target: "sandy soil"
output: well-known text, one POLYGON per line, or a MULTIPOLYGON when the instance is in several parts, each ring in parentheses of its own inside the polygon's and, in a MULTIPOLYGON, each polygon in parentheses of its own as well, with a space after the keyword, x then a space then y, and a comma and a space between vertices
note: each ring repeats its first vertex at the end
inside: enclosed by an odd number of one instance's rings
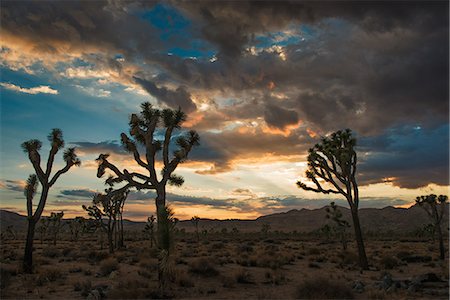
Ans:
MULTIPOLYGON (((437 245, 433 242, 417 241, 365 241, 371 270, 360 271, 355 247, 351 242, 347 251, 343 252, 338 242, 268 238, 225 237, 221 239, 216 237, 202 240, 198 243, 192 238, 179 239, 172 257, 170 281, 165 289, 165 296, 173 298, 260 299, 352 298, 361 299, 448 299, 448 260, 438 261, 437 245), (437 276, 426 275, 431 273, 437 276)), ((20 269, 24 245, 23 241, 2 241, 1 254, 2 298, 56 298, 60 299, 139 298, 159 298, 157 255, 156 249, 150 249, 150 241, 126 241, 126 248, 109 255, 96 241, 59 241, 56 246, 35 241, 35 273, 30 275, 23 274, 20 269)))

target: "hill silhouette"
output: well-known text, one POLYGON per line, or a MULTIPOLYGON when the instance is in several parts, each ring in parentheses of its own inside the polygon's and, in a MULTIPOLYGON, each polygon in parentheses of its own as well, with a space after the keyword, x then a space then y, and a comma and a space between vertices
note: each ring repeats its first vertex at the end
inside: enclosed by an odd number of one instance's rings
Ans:
MULTIPOLYGON (((319 209, 307 209, 303 208, 299 210, 295 209, 285 212, 272 214, 259 217, 253 220, 230 219, 226 220, 210 219, 202 218, 199 222, 199 230, 219 231, 225 228, 229 231, 236 227, 241 232, 253 232, 260 231, 263 224, 268 223, 272 231, 290 232, 294 231, 301 232, 310 232, 318 229, 330 222, 326 217, 326 206, 319 209)), ((413 231, 422 227, 430 222, 425 212, 419 207, 415 205, 409 208, 397 208, 390 206, 381 209, 373 208, 364 208, 360 209, 361 224, 364 231, 381 232, 386 232, 390 231, 398 233, 404 233, 413 231)), ((0 210, 0 223, 2 228, 12 225, 18 231, 26 230, 27 223, 26 217, 17 213, 5 210, 0 210)), ((124 226, 125 230, 142 230, 146 222, 137 222, 128 220, 124 220, 124 226)), ((183 220, 178 223, 177 228, 189 231, 194 231, 194 225, 188 220, 183 220)), ((348 208, 343 207, 339 207, 343 214, 344 218, 350 222, 350 212, 348 208)), ((448 228, 448 205, 447 203, 442 229, 448 228)), ((71 219, 64 219, 64 223, 71 219)))

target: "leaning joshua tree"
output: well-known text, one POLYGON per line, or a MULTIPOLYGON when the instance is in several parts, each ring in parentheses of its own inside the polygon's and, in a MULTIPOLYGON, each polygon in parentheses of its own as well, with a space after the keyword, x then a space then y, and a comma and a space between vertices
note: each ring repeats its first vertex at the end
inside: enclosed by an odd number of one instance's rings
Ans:
POLYGON ((81 165, 80 161, 75 153, 75 148, 68 148, 64 151, 63 158, 65 162, 65 166, 59 170, 52 176, 51 175, 55 157, 59 150, 64 147, 64 142, 61 129, 53 129, 48 138, 51 145, 45 171, 41 168, 41 157, 39 153, 42 143, 38 140, 30 140, 21 144, 23 149, 28 155, 29 159, 32 164, 36 174, 32 174, 28 179, 24 192, 27 200, 27 211, 28 227, 24 258, 23 264, 24 272, 28 273, 32 273, 32 261, 33 243, 36 225, 41 217, 46 203, 49 191, 61 175, 69 171, 71 167, 81 165), (39 181, 42 187, 39 202, 36 209, 33 214, 33 200, 39 181))
POLYGON ((416 203, 425 210, 429 217, 431 218, 433 226, 437 233, 439 239, 440 259, 445 260, 445 250, 442 231, 441 226, 441 222, 443 218, 446 207, 446 203, 449 197, 445 195, 438 195, 431 194, 426 196, 420 196, 416 198, 416 203))
POLYGON ((331 193, 336 194, 342 194, 347 200, 350 207, 358 250, 359 255, 360 265, 363 269, 368 269, 368 263, 366 254, 358 215, 359 197, 358 186, 356 180, 356 172, 357 156, 354 148, 356 144, 356 139, 352 137, 351 129, 347 129, 333 133, 328 137, 323 137, 320 143, 316 144, 313 148, 309 149, 308 162, 308 169, 305 176, 314 183, 316 187, 311 187, 300 181, 297 182, 298 187, 308 191, 327 194, 331 193), (330 187, 322 187, 323 183, 328 184, 330 187))
POLYGON ((186 116, 180 109, 176 110, 166 109, 161 110, 153 108, 149 102, 145 102, 140 105, 142 110, 140 114, 132 114, 129 122, 131 139, 124 133, 121 134, 121 141, 127 151, 134 155, 134 159, 139 166, 145 169, 147 174, 143 174, 135 172, 130 172, 125 169, 122 171, 108 160, 109 154, 100 154, 97 160, 99 164, 98 168, 97 177, 102 177, 108 168, 113 174, 107 179, 107 183, 114 184, 125 182, 124 186, 117 190, 118 193, 129 188, 135 188, 139 190, 144 190, 151 189, 156 191, 156 197, 155 202, 157 210, 157 222, 164 212, 166 204, 166 185, 181 186, 184 182, 183 178, 173 173, 179 164, 185 161, 192 148, 199 144, 199 136, 196 132, 192 130, 188 132, 187 136, 179 136, 176 140, 177 150, 173 152, 173 156, 171 159, 169 149, 174 131, 181 128, 182 123, 186 120, 186 116), (156 159, 156 153, 162 150, 162 154, 163 166, 161 172, 161 177, 159 177, 155 167, 156 159), (140 152, 140 145, 145 152, 145 159, 142 159, 140 152), (162 140, 157 139, 158 136, 163 136, 162 140))
POLYGON ((151 244, 150 246, 152 249, 155 242, 156 244, 155 235, 155 229, 154 231, 155 225, 155 219, 154 215, 150 215, 152 216, 148 217, 147 222, 143 230, 144 234, 148 236, 151 244))

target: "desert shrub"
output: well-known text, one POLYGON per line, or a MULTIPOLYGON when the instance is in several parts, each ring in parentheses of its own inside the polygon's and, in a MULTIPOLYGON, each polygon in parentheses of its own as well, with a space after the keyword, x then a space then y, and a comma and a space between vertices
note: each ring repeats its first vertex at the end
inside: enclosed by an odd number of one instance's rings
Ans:
POLYGON ((51 258, 55 258, 60 256, 60 251, 58 249, 51 247, 47 247, 43 249, 42 254, 44 257, 51 258))
POLYGON ((192 261, 189 265, 189 271, 193 273, 205 276, 215 276, 219 274, 218 270, 217 270, 209 259, 204 258, 200 258, 192 261))
POLYGON ((294 297, 297 299, 353 299, 354 297, 352 290, 343 283, 329 281, 327 278, 310 278, 312 279, 307 279, 300 284, 297 289, 294 297))
POLYGON ((321 268, 319 264, 312 262, 311 261, 308 265, 309 268, 314 268, 319 269, 321 268))
POLYGON ((74 283, 73 288, 74 286, 74 291, 78 291, 81 292, 81 296, 84 297, 88 296, 88 295, 92 288, 92 285, 90 280, 82 280, 74 283))
POLYGON ((339 254, 339 256, 342 260, 342 264, 347 265, 358 265, 359 263, 359 258, 357 254, 353 252, 345 251, 339 254))
POLYGON ((253 278, 248 270, 244 268, 240 268, 235 272, 234 276, 237 283, 247 284, 250 283, 254 283, 253 280, 253 278))
POLYGON ((69 273, 79 273, 83 271, 84 270, 80 267, 73 267, 68 269, 69 273))
POLYGON ((392 269, 398 266, 398 261, 395 257, 389 256, 384 256, 380 261, 381 264, 383 268, 388 269, 392 269))
POLYGON ((92 263, 97 263, 102 261, 109 257, 109 255, 107 252, 103 251, 98 251, 92 250, 87 253, 87 260, 92 263))
POLYGON ((146 260, 142 260, 139 265, 140 267, 145 269, 148 270, 152 271, 156 271, 158 266, 157 265, 157 261, 149 259, 144 259, 146 260))
POLYGON ((254 249, 251 245, 247 244, 240 244, 236 246, 236 253, 240 254, 244 252, 249 253, 250 253, 254 251, 254 249))
POLYGON ((308 254, 311 255, 317 255, 321 254, 321 253, 320 249, 316 248, 311 248, 310 250, 309 248, 308 254))
POLYGON ((217 243, 213 243, 211 246, 211 250, 220 250, 224 248, 225 246, 223 242, 215 242, 217 243))
POLYGON ((186 271, 184 270, 176 269, 174 272, 173 277, 173 281, 182 287, 194 287, 195 284, 194 283, 188 275, 186 271))
POLYGON ((42 286, 44 283, 49 282, 53 282, 57 280, 62 277, 62 275, 61 271, 57 268, 45 268, 47 269, 42 269, 36 279, 36 283, 38 286, 42 286))
POLYGON ((108 298, 113 299, 161 299, 160 295, 158 294, 158 290, 156 286, 154 287, 150 287, 147 281, 144 281, 136 279, 126 279, 118 282, 108 293, 108 298))
POLYGON ((222 286, 226 288, 233 288, 235 285, 236 281, 233 277, 227 276, 225 276, 221 278, 222 286))
POLYGON ((402 259, 411 255, 412 255, 412 253, 408 251, 401 251, 397 253, 396 257, 401 260, 402 259))
POLYGON ((286 279, 284 275, 281 271, 277 270, 270 270, 272 271, 267 271, 265 274, 265 278, 267 279, 269 283, 276 285, 280 285, 281 283, 285 282, 286 279))
POLYGON ((109 259, 103 260, 100 264, 99 273, 101 276, 105 276, 109 275, 112 271, 114 271, 118 269, 118 263, 116 259, 112 258, 107 258, 109 259))
POLYGON ((62 250, 62 254, 65 258, 66 257, 71 253, 73 249, 71 248, 65 248, 62 250))
POLYGON ((17 268, 14 266, 8 265, 4 265, 2 264, 0 268, 0 288, 3 289, 7 287, 10 283, 11 281, 11 277, 17 275, 17 268))

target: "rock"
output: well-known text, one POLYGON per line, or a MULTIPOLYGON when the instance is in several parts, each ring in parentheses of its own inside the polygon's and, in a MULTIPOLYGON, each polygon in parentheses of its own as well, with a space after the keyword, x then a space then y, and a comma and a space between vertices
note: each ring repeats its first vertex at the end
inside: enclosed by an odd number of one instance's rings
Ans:
POLYGON ((419 263, 430 262, 432 259, 432 257, 430 256, 411 255, 407 256, 406 256, 400 259, 403 261, 409 263, 419 263))
POLYGON ((364 288, 365 286, 363 282, 359 281, 355 281, 353 284, 353 287, 352 287, 354 291, 358 293, 362 293, 364 292, 364 288))
POLYGON ((101 299, 101 295, 99 291, 97 289, 93 289, 95 290, 92 290, 89 294, 86 299, 89 300, 99 300, 101 299))
POLYGON ((119 273, 118 271, 114 271, 110 273, 109 278, 110 279, 114 279, 118 277, 119 273))
POLYGON ((381 288, 385 290, 388 290, 389 286, 390 288, 394 282, 390 273, 387 273, 383 276, 381 284, 381 288))

